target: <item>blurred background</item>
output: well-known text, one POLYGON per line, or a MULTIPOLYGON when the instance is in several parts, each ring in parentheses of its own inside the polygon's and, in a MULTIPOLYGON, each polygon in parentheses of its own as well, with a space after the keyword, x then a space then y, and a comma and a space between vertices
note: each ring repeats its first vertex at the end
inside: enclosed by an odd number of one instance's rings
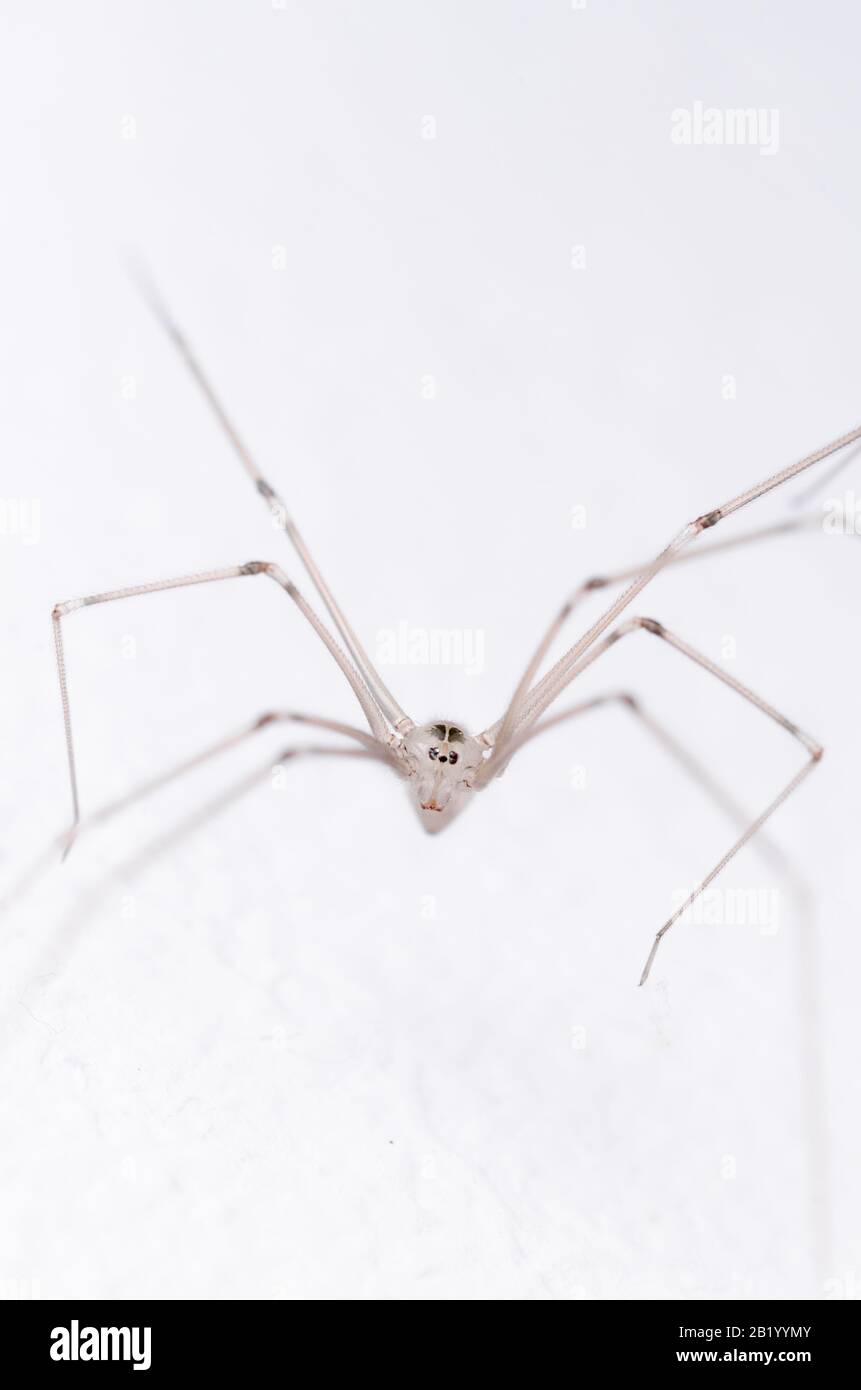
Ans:
MULTIPOLYGON (((498 717, 560 601, 586 576, 647 560, 687 521, 861 422, 858 376, 858 17, 842 3, 631 3, 228 0, 31 6, 6 0, 2 22, 3 203, 0 528, 3 635, 0 890, 10 891, 70 817, 50 614, 55 601, 255 559, 278 559, 311 597, 311 588, 124 266, 143 255, 266 475, 288 503, 327 579, 406 710, 480 731, 498 717)), ((706 785, 624 707, 611 704, 538 739, 443 837, 423 834, 404 789, 382 766, 310 758, 273 777, 273 760, 305 735, 279 724, 90 835, 7 904, 0 929, 0 1292, 6 1297, 418 1299, 847 1298, 860 1296, 858 992, 859 460, 831 478, 828 463, 727 523, 720 538, 808 513, 839 520, 664 572, 637 603, 825 743, 824 763, 730 867, 699 917, 672 930, 645 989, 636 984, 655 929, 739 834, 733 807, 753 818, 805 760, 787 734, 663 644, 638 635, 612 650, 565 698, 630 690, 716 785, 706 785)), ((275 585, 246 580, 107 604, 65 621, 83 810, 90 811, 272 708, 361 720, 354 698, 323 647, 275 585)), ((595 594, 568 636, 602 610, 595 594)))

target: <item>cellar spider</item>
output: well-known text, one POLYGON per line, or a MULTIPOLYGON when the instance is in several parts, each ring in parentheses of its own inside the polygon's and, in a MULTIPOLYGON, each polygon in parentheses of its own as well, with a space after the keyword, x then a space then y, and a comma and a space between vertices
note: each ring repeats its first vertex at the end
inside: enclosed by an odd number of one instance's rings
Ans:
MULTIPOLYGON (((542 719, 570 684, 616 643, 639 634, 652 635, 732 690, 800 742, 807 756, 803 765, 743 832, 655 935, 639 983, 646 982, 661 940, 695 900, 800 785, 823 755, 822 745, 769 703, 650 616, 621 616, 661 570, 691 556, 686 548, 705 532, 819 462, 861 439, 860 426, 686 524, 660 553, 646 565, 582 583, 558 611, 526 667, 502 716, 476 736, 446 718, 419 725, 404 711, 380 675, 323 578, 290 514, 244 445, 185 337, 150 281, 138 275, 147 300, 187 366, 256 489, 301 560, 340 637, 340 643, 278 562, 257 560, 203 572, 126 587, 57 603, 52 615, 72 800, 72 825, 62 838, 66 854, 82 826, 96 824, 161 786, 278 721, 300 724, 340 735, 350 743, 344 746, 302 745, 286 749, 278 762, 299 756, 369 758, 382 761, 410 783, 426 830, 443 830, 472 795, 488 787, 527 742, 553 726, 616 698, 638 713, 638 703, 626 693, 603 695, 542 719), (62 629, 63 618, 82 608, 167 590, 255 576, 267 577, 284 591, 330 654, 354 693, 368 726, 366 730, 316 715, 274 711, 87 818, 81 819, 62 629), (552 644, 586 595, 628 580, 626 588, 539 680, 537 675, 552 644)), ((728 546, 800 526, 796 519, 722 543, 728 546)), ((696 553, 713 553, 718 544, 696 553)))

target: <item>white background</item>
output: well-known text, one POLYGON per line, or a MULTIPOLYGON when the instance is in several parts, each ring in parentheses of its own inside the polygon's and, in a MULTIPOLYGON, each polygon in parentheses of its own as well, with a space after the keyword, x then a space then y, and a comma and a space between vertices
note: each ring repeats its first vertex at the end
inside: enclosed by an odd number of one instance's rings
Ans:
MULTIPOLYGON (((567 591, 590 573, 645 560, 688 520, 861 421, 858 369, 858 16, 846 3, 489 3, 22 3, 6 0, 3 27, 2 483, 2 875, 10 886, 69 815, 49 612, 55 600, 256 558, 277 559, 310 588, 122 265, 129 248, 142 252, 371 652, 383 627, 465 628, 485 636, 484 672, 411 665, 384 671, 409 713, 483 728, 499 715, 540 632, 567 591), (694 104, 779 110, 779 148, 678 146, 670 140, 672 110, 694 104), (12 524, 20 498, 40 509, 29 537, 12 524)), ((333 761, 297 763, 279 791, 265 770, 292 735, 281 726, 87 838, 7 910, 0 935, 0 1287, 6 1296, 484 1299, 859 1295, 859 1228, 858 541, 813 531, 665 573, 637 604, 726 666, 827 744, 826 760, 769 829, 790 870, 751 846, 724 877, 724 888, 777 892, 779 927, 680 925, 666 940, 648 988, 635 987, 653 932, 737 834, 731 819, 618 707, 541 738, 444 836, 427 837, 387 769, 333 761), (176 827, 258 766, 260 786, 182 835, 176 827)), ((331 659, 276 586, 254 579, 94 608, 66 622, 83 803, 89 810, 272 707, 362 717, 331 659)), ((787 735, 657 641, 636 636, 601 660, 577 693, 633 689, 753 816, 804 760, 787 735)), ((726 524, 726 536, 789 514, 783 492, 726 524)), ((829 488, 826 463, 812 507, 854 485, 851 466, 829 488)))

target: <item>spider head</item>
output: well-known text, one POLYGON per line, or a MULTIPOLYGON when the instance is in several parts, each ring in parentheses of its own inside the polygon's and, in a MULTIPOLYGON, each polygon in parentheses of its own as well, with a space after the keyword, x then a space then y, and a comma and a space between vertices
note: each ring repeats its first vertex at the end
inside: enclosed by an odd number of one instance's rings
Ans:
POLYGON ((478 740, 468 735, 458 726, 441 721, 413 729, 404 739, 403 750, 421 810, 432 812, 443 812, 450 805, 457 794, 469 787, 476 772, 483 760, 483 748, 478 740))

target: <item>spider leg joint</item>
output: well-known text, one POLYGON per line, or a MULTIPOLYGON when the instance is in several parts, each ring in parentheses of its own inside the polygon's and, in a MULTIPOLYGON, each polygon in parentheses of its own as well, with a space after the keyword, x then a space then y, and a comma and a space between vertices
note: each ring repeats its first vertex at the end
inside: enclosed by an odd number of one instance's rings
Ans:
POLYGON ((83 598, 79 598, 57 603, 52 610, 52 619, 58 619, 85 606, 88 600, 83 598))
POLYGON ((634 624, 655 635, 663 636, 665 632, 663 625, 652 618, 639 617, 633 620, 634 624))

